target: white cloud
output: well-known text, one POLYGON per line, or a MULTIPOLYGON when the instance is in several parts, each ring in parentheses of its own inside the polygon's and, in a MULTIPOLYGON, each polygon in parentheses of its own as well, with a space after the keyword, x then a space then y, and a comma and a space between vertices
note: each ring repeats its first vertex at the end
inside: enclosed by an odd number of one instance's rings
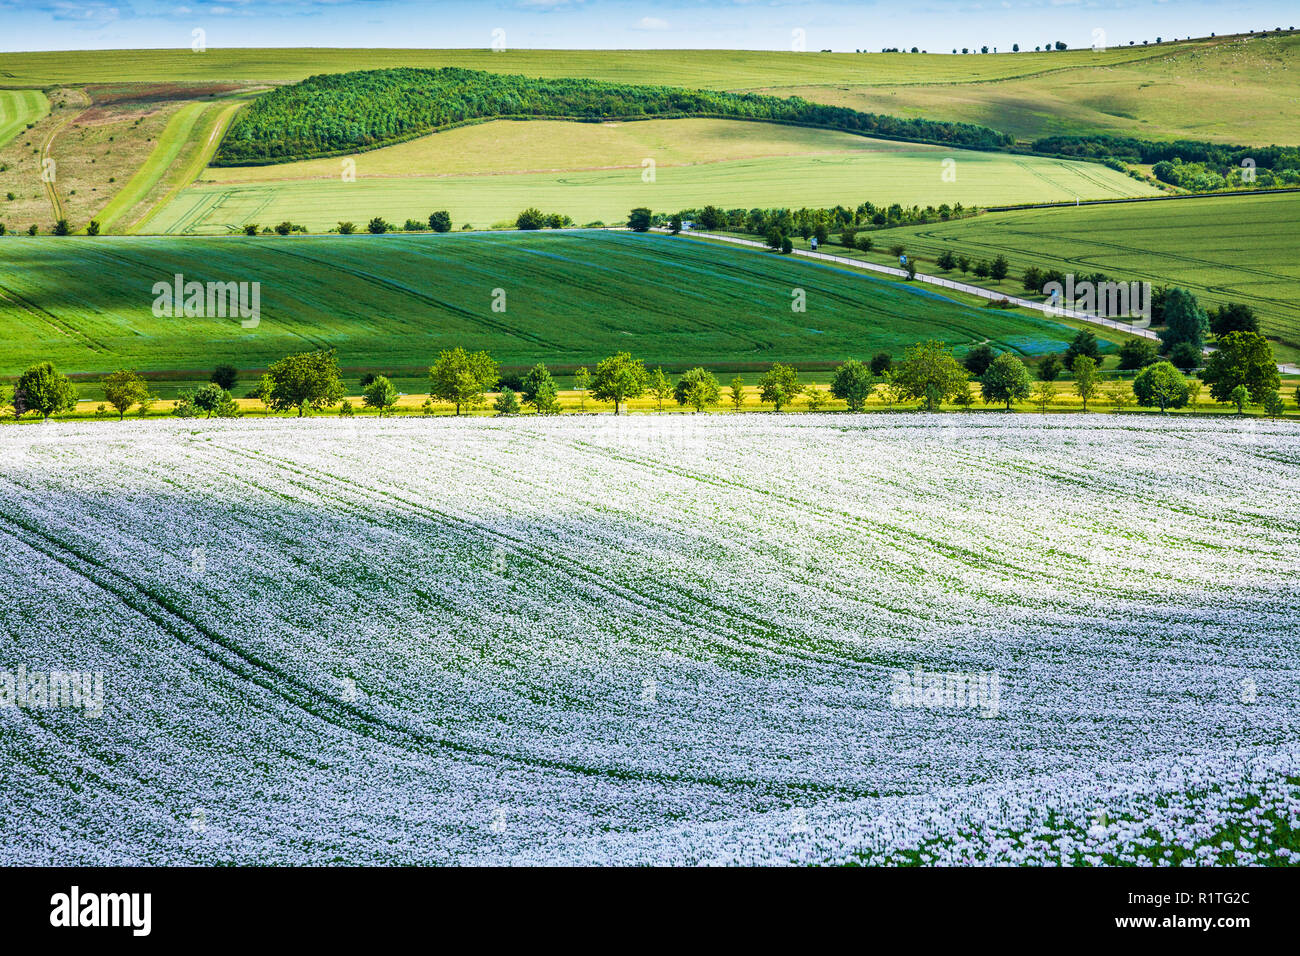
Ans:
POLYGON ((652 31, 668 30, 670 26, 668 22, 660 18, 646 16, 635 22, 634 29, 652 31))

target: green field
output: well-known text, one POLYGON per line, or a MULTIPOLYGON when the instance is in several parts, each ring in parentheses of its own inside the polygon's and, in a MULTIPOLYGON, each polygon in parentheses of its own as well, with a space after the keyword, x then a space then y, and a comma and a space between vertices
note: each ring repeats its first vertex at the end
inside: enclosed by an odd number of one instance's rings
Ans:
MULTIPOLYGON (((788 77, 788 83, 885 86, 937 82, 983 82, 1078 67, 1105 68, 1159 56, 1171 48, 1115 48, 1100 53, 1089 50, 973 56, 705 50, 489 50, 486 35, 484 49, 353 49, 321 48, 211 49, 199 55, 186 48, 119 51, 108 50, 0 53, 0 76, 8 86, 124 82, 194 82, 236 80, 279 84, 296 82, 311 75, 407 66, 428 68, 455 67, 546 77, 583 77, 629 83, 648 83, 722 89, 749 89, 774 86, 773 77, 788 77)), ((1177 45, 1180 50, 1223 42, 1205 39, 1177 45)))
POLYGON ((345 367, 419 368, 453 345, 487 349, 505 365, 590 363, 616 350, 629 349, 655 365, 753 366, 778 360, 825 367, 846 357, 902 348, 931 336, 961 346, 986 339, 1029 355, 1060 349, 1073 330, 1024 313, 967 307, 928 290, 794 259, 661 236, 597 232, 342 237, 185 239, 106 237, 96 239, 11 238, 0 242, 0 374, 13 375, 35 361, 49 359, 68 372, 94 373, 127 367, 156 372, 209 369, 221 361, 256 369, 292 351, 335 346, 345 367), (237 319, 154 317, 152 284, 170 281, 175 272, 197 281, 260 281, 262 318, 257 328, 243 329, 237 319), (795 289, 805 290, 806 312, 791 309, 795 289), (495 289, 504 290, 506 312, 492 311, 495 289))
MULTIPOLYGON (((172 87, 185 96, 187 84, 286 84, 316 73, 403 66, 452 66, 546 77, 571 77, 774 94, 895 115, 980 123, 1025 138, 1057 133, 1118 133, 1158 139, 1185 137, 1254 144, 1298 142, 1293 106, 1300 93, 1300 35, 1282 34, 1263 37, 1218 37, 1149 46, 1116 45, 1107 50, 976 55, 652 50, 637 51, 274 49, 37 52, 0 54, 0 83, 77 93, 84 84, 106 84, 118 97, 128 88, 172 87)), ((183 144, 172 126, 142 166, 130 167, 123 153, 149 126, 125 127, 111 156, 90 168, 93 135, 70 124, 52 143, 60 158, 61 203, 76 229, 97 215, 110 232, 155 231, 219 234, 250 219, 264 224, 288 218, 324 230, 342 219, 425 217, 429 206, 449 208, 459 224, 489 225, 513 216, 524 205, 547 205, 581 222, 614 221, 642 201, 639 162, 659 154, 639 149, 607 157, 572 130, 532 163, 500 171, 492 157, 524 156, 515 135, 484 137, 470 145, 477 169, 435 154, 429 167, 407 166, 399 183, 372 183, 386 160, 366 158, 346 200, 312 186, 183 191, 196 177, 213 178, 194 157, 208 155, 211 112, 189 129, 183 144), (509 182, 449 181, 458 171, 469 178, 502 171, 532 175, 509 182), (75 185, 63 173, 65 168, 83 174, 75 185)), ((796 164, 808 147, 793 142, 788 148, 720 159, 765 162, 661 175, 651 207, 667 210, 707 202, 751 206, 835 204, 841 202, 988 203, 1140 194, 1146 186, 1101 172, 1106 187, 1087 182, 1097 171, 1066 176, 1063 167, 1028 170, 971 169, 955 186, 936 193, 924 149, 895 169, 864 156, 796 164)), ((11 168, 5 188, 18 194, 0 213, 9 228, 53 227, 53 207, 45 197, 28 152, 5 157, 11 168)), ((663 156, 661 166, 719 162, 718 157, 663 156)), ((33 89, 0 91, 1 102, 44 98, 33 89)))
POLYGON ((682 124, 683 141, 698 141, 700 126, 715 131, 731 125, 735 131, 714 138, 740 141, 749 129, 764 144, 788 138, 790 155, 763 155, 745 159, 709 161, 716 153, 701 145, 698 162, 679 148, 655 169, 654 183, 644 182, 642 161, 660 155, 650 143, 618 152, 608 143, 585 149, 606 135, 601 124, 502 121, 465 128, 356 156, 356 182, 341 181, 341 159, 207 171, 203 176, 221 181, 200 183, 182 192, 140 230, 165 234, 220 234, 238 231, 246 222, 267 225, 288 220, 322 232, 347 219, 361 225, 377 214, 399 225, 408 218, 423 219, 434 209, 449 209, 457 226, 468 223, 480 228, 511 220, 528 205, 567 214, 580 223, 625 221, 628 210, 641 204, 665 212, 714 204, 726 208, 855 206, 867 199, 878 204, 986 204, 1152 195, 1155 188, 1097 164, 890 143, 837 133, 721 120, 655 120, 662 141, 672 142, 674 124, 682 124), (399 169, 419 171, 439 168, 439 155, 480 155, 490 150, 496 155, 481 175, 396 175, 399 169), (508 173, 492 169, 506 158, 525 170, 560 163, 558 171, 508 173), (538 139, 539 127, 550 145, 530 159, 527 145, 538 139), (956 182, 943 182, 944 160, 955 161, 956 182), (622 159, 620 168, 590 168, 622 159), (404 158, 395 162, 384 155, 390 149, 404 158))
POLYGON ((762 91, 780 95, 793 95, 864 111, 986 125, 1026 140, 1058 134, 1079 135, 1102 133, 1150 139, 1190 139, 1252 145, 1300 143, 1295 103, 1300 95, 1300 33, 1161 45, 1160 52, 1140 61, 1086 63, 1072 69, 984 82, 959 82, 936 75, 927 82, 891 85, 860 83, 790 85, 782 81, 762 91))
POLYGON ((0 147, 26 128, 27 124, 35 122, 44 116, 49 110, 49 101, 40 90, 0 90, 0 147))
POLYGON ((198 174, 210 158, 230 118, 242 103, 194 101, 185 105, 173 115, 145 163, 97 216, 104 231, 124 231, 129 222, 118 222, 119 218, 126 217, 162 183, 187 146, 192 146, 190 161, 177 173, 186 183, 198 174))
POLYGON ((1297 360, 1300 351, 1300 193, 1191 199, 993 213, 962 221, 896 229, 877 234, 881 241, 898 242, 929 261, 921 269, 934 273, 932 261, 945 247, 975 259, 1006 254, 1015 282, 1028 264, 1080 273, 1103 271, 1114 278, 1188 287, 1207 306, 1233 301, 1246 302, 1257 310, 1281 362, 1297 360))
POLYGON ((927 54, 833 53, 685 50, 618 51, 319 49, 231 49, 195 54, 186 49, 138 51, 79 51, 0 54, 0 81, 10 86, 120 82, 241 81, 288 84, 317 73, 406 66, 433 68, 451 66, 545 77, 571 77, 772 93, 897 115, 980 123, 1027 139, 1059 133, 1107 132, 1151 138, 1192 138, 1251 144, 1300 142, 1293 106, 1300 91, 1300 34, 1286 33, 1264 37, 1221 36, 1142 47, 1140 37, 1112 37, 1110 49, 959 55, 936 51, 927 54))

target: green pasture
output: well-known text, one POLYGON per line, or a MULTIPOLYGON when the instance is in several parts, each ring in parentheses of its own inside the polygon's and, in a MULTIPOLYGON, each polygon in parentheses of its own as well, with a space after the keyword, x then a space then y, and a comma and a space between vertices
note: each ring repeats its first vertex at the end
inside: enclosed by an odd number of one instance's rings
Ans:
POLYGON ((1025 140, 1055 135, 1109 134, 1149 139, 1190 139, 1246 145, 1300 144, 1295 105, 1300 94, 1300 34, 1287 33, 1260 37, 1231 37, 1146 47, 1147 58, 1118 63, 1101 57, 1091 64, 1085 57, 1072 69, 964 83, 936 76, 929 82, 887 85, 863 83, 824 84, 811 81, 796 86, 784 77, 762 91, 903 117, 965 122, 988 126, 1025 140))
POLYGON ((14 90, 0 89, 0 146, 4 145, 26 128, 28 123, 33 123, 45 116, 49 109, 49 102, 44 93, 38 90, 14 90))
POLYGON ((181 107, 166 125, 154 149, 145 162, 98 215, 102 231, 124 232, 130 221, 119 221, 149 197, 166 177, 188 145, 194 144, 189 163, 178 174, 182 184, 191 181, 204 167, 214 151, 229 119, 242 103, 195 101, 181 107))
POLYGON ((1300 350, 1300 193, 1202 198, 991 213, 971 219, 873 233, 880 247, 897 243, 928 260, 921 269, 935 273, 933 260, 945 247, 974 259, 1006 255, 1014 281, 1003 284, 1012 292, 1020 287, 1019 277, 1027 265, 1078 273, 1101 271, 1117 279, 1181 286, 1192 290, 1204 305, 1212 306, 1232 301, 1246 302, 1257 310, 1281 362, 1298 360, 1300 350))
MULTIPOLYGON (((299 181, 199 184, 185 190, 149 221, 143 231, 164 234, 224 234, 239 231, 246 222, 269 226, 287 219, 322 233, 350 220, 360 227, 377 215, 400 226, 408 218, 424 220, 433 209, 449 209, 457 227, 466 223, 482 228, 514 219, 522 209, 533 206, 571 216, 577 223, 622 223, 631 207, 646 206, 663 213, 712 204, 726 208, 856 206, 862 202, 938 205, 942 203, 974 205, 1150 195, 1156 191, 1148 185, 1097 164, 921 146, 905 150, 759 158, 656 168, 653 183, 645 182, 639 158, 625 168, 473 176, 365 177, 366 159, 359 160, 356 182, 322 178, 299 181), (952 160, 956 181, 944 181, 945 160, 952 160)), ((571 161, 578 166, 583 158, 575 153, 571 161)), ((491 124, 516 128, 525 124, 491 124)))
POLYGON ((224 361, 253 370, 296 350, 338 348, 341 364, 350 368, 419 369, 452 345, 489 350, 504 365, 591 363, 617 350, 630 350, 652 364, 754 368, 777 360, 820 368, 885 349, 899 355, 906 346, 933 336, 961 347, 983 340, 1030 355, 1062 349, 1073 330, 1027 313, 969 307, 921 286, 890 282, 797 259, 655 235, 576 230, 571 232, 279 238, 5 238, 0 244, 0 375, 12 375, 45 358, 71 373, 101 373, 125 366, 157 373, 207 370, 224 361), (170 283, 177 272, 192 282, 260 282, 261 318, 256 328, 244 329, 237 318, 155 317, 153 284, 170 283), (803 313, 791 308, 800 297, 807 303, 803 313))
MULTIPOLYGON (((170 49, 0 53, 0 81, 9 86, 126 82, 196 82, 236 80, 279 84, 295 82, 315 74, 398 67, 457 67, 547 77, 583 77, 631 83, 647 83, 719 89, 742 89, 773 86, 775 77, 787 83, 886 85, 908 83, 989 81, 1081 66, 1112 66, 1160 55, 1156 48, 1114 48, 1101 53, 1090 50, 989 55, 881 54, 716 50, 490 50, 491 37, 486 32, 482 49, 211 48, 196 54, 187 46, 170 49)), ((1197 40, 1179 47, 1213 44, 1213 40, 1197 40)), ((813 48, 820 42, 810 33, 807 44, 813 48)), ((821 47, 841 39, 827 36, 821 47)))

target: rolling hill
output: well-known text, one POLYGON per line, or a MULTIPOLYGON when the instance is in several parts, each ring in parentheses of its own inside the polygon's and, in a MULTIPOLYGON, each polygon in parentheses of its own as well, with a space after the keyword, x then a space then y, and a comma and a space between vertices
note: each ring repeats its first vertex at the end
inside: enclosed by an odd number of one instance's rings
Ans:
POLYGON ((1264 330, 1273 341, 1279 361, 1295 362, 1300 356, 1300 264, 1300 193, 1215 197, 990 213, 966 220, 888 230, 877 235, 927 260, 922 271, 934 271, 933 260, 945 249, 977 259, 1004 254, 1011 265, 1011 277, 1004 286, 1017 291, 1021 272, 1030 265, 1079 273, 1103 272, 1117 279, 1183 286, 1194 292, 1203 305, 1212 306, 1234 301, 1250 304, 1259 313, 1264 330))
POLYGON ((13 374, 45 358, 69 372, 101 373, 125 366, 147 371, 205 370, 222 361, 254 369, 297 350, 336 347, 345 367, 419 368, 453 345, 487 349, 506 365, 591 363, 614 351, 629 350, 653 364, 750 367, 781 360, 819 368, 880 350, 898 351, 919 340, 939 337, 959 347, 989 339, 1001 347, 1032 355, 1061 349, 1073 330, 1026 314, 966 306, 925 289, 773 255, 651 235, 582 231, 577 232, 215 239, 113 238, 71 240, 15 238, 0 242, 0 333, 6 342, 0 374, 13 374), (260 282, 261 322, 244 329, 237 318, 155 317, 153 286, 180 273, 187 281, 260 282), (794 291, 804 290, 807 311, 793 312, 794 291))
MULTIPOLYGON (((0 194, 13 191, 15 199, 0 205, 0 221, 12 230, 50 229, 58 215, 66 215, 77 229, 97 215, 114 232, 131 231, 196 178, 210 149, 213 132, 235 118, 232 111, 205 111, 200 123, 186 107, 196 98, 256 92, 325 72, 402 67, 433 69, 450 67, 551 78, 580 78, 630 84, 663 84, 718 91, 755 92, 901 117, 986 125, 1024 139, 1050 134, 1112 133, 1158 139, 1179 137, 1248 144, 1295 143, 1294 103, 1300 88, 1295 66, 1300 37, 1284 35, 1222 37, 1094 50, 976 54, 795 53, 739 51, 605 51, 284 49, 81 51, 0 54, 0 83, 30 97, 43 90, 77 111, 91 110, 90 122, 68 121, 65 108, 37 118, 31 147, 16 139, 0 151, 0 194), (46 190, 39 179, 42 142, 53 157, 84 175, 46 190), (100 111, 106 90, 114 103, 138 102, 141 111, 110 132, 100 111)), ((830 170, 811 165, 756 174, 786 183, 825 178, 830 170)), ((303 198, 299 190, 283 201, 286 216, 303 207, 317 208, 320 197, 303 198)), ((266 197, 240 196, 229 208, 258 208, 266 197)), ((871 191, 872 173, 863 171, 862 198, 889 199, 871 191)), ((736 201, 768 207, 777 201, 745 196, 736 201)), ((382 207, 406 214, 405 195, 382 207)), ((352 208, 322 218, 328 224, 355 214, 352 208)), ((585 170, 594 164, 577 159, 563 169, 585 170)), ((1032 175, 1012 180, 1032 189, 1037 185, 1032 175)), ((608 214, 577 215, 580 220, 609 219, 608 214)), ((797 190, 788 191, 792 202, 802 202, 797 190)))
POLYGON ((270 225, 287 220, 324 233, 347 219, 360 227, 376 215, 400 226, 408 218, 423 220, 435 209, 449 210, 457 227, 465 223, 481 228, 513 221, 529 205, 571 216, 577 223, 622 223, 632 207, 645 205, 664 212, 715 204, 726 208, 855 206, 861 202, 970 205, 1155 195, 1153 186, 1094 163, 883 141, 837 132, 731 120, 676 119, 619 124, 501 121, 456 129, 354 156, 254 167, 211 168, 140 227, 140 231, 167 234, 224 234, 239 231, 246 222, 270 225), (944 181, 945 163, 954 163, 956 181, 944 181), (342 178, 345 169, 355 173, 355 182, 342 178))

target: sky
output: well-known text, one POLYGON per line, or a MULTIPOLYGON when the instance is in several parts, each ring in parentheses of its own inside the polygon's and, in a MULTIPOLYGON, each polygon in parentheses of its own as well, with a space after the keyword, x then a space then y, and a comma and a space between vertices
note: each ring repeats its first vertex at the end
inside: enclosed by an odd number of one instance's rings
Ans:
POLYGON ((495 37, 508 48, 666 48, 791 50, 802 40, 806 49, 848 51, 915 46, 933 53, 986 45, 1004 50, 1061 40, 1073 47, 1090 47, 1099 29, 1110 46, 1146 39, 1198 36, 1290 27, 1300 20, 1294 0, 947 0, 710 0, 694 3, 659 0, 448 0, 439 3, 400 0, 121 0, 0 0, 0 51, 190 47, 193 30, 204 29, 208 47, 490 47, 495 37))

